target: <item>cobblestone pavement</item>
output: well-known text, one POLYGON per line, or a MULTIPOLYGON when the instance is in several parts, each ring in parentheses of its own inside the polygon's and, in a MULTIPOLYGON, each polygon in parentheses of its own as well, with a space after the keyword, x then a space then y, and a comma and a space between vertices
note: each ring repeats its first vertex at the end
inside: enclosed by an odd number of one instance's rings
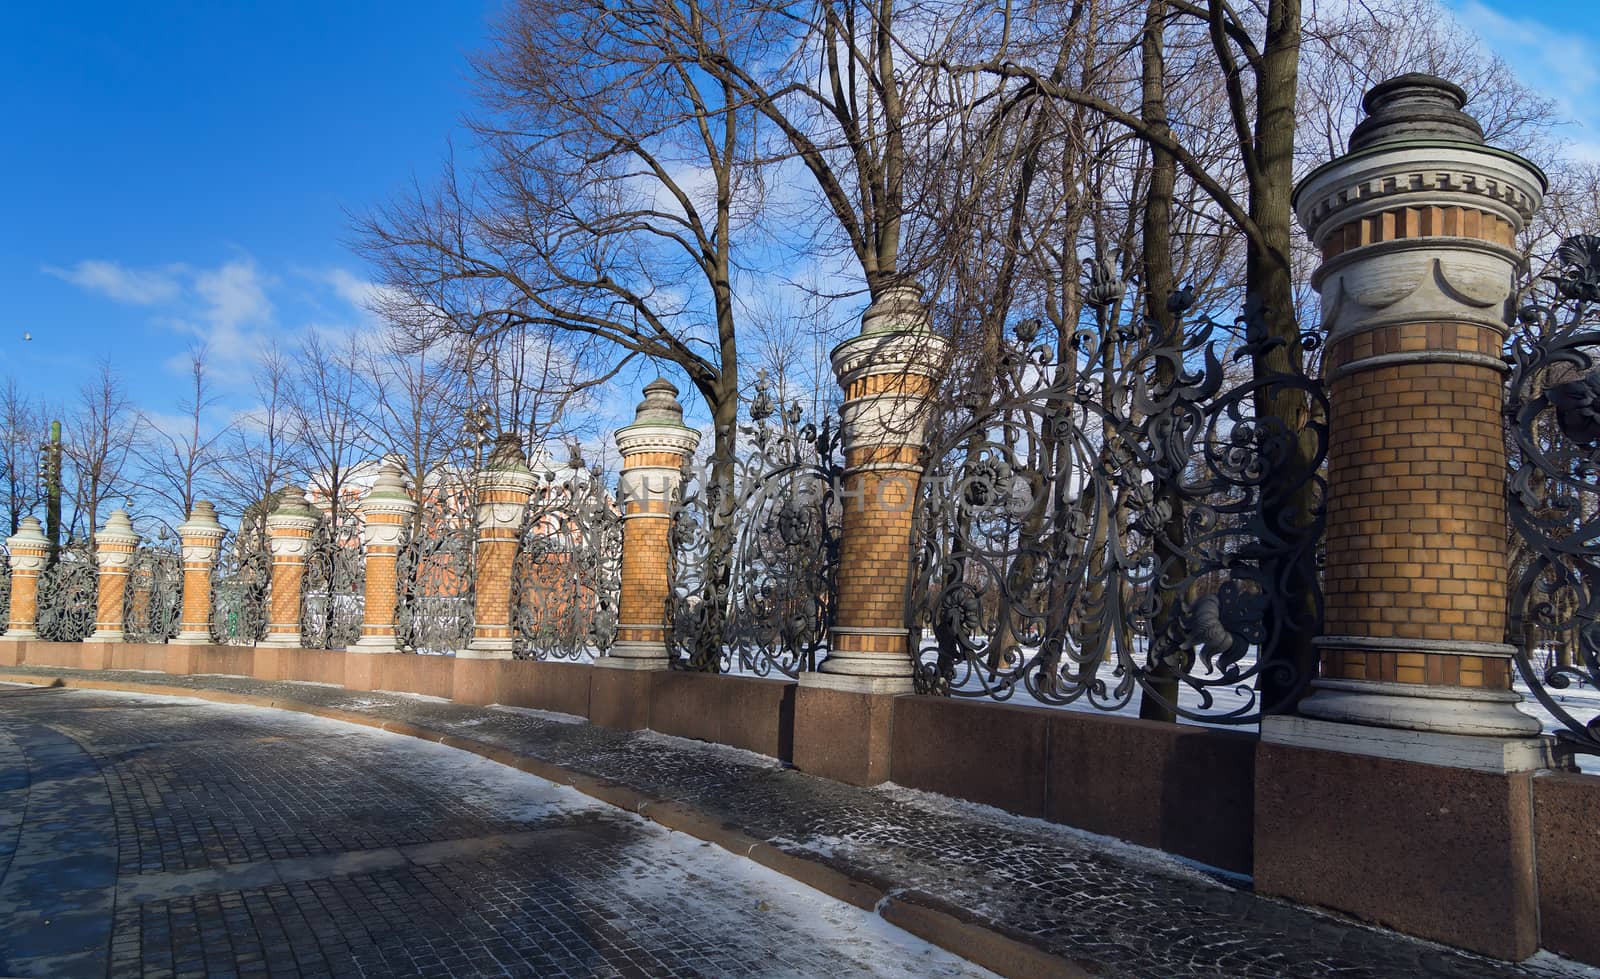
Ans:
POLYGON ((119 693, 0 686, 0 976, 748 976, 991 977, 990 973, 899 931, 881 919, 743 859, 539 778, 437 744, 286 711, 119 693))
MULTIPOLYGON (((1592 970, 1546 956, 1518 965, 1507 965, 1268 900, 1163 856, 1078 832, 894 787, 860 789, 804 775, 749 753, 649 734, 607 731, 558 715, 496 707, 473 707, 406 695, 354 692, 328 686, 238 678, 16 667, 9 672, 66 675, 267 697, 400 721, 498 746, 584 774, 611 779, 659 797, 681 801, 790 852, 813 855, 856 876, 883 881, 892 890, 962 907, 994 929, 1030 940, 1105 976, 1183 979, 1187 977, 1395 979, 1399 977, 1503 977, 1600 976, 1592 970)), ((174 827, 187 846, 241 849, 272 846, 272 832, 245 839, 174 827)), ((224 933, 229 921, 245 912, 223 905, 185 910, 184 927, 224 933)), ((317 814, 319 777, 291 763, 284 771, 309 783, 306 816, 317 814)), ((165 837, 140 844, 140 867, 159 852, 166 867, 165 837)), ((447 819, 483 819, 483 832, 503 832, 485 813, 458 812, 447 819)), ((331 890, 325 900, 355 902, 377 898, 331 890)), ((297 902, 292 886, 284 894, 255 896, 254 901, 297 902)), ((419 887, 434 895, 457 885, 431 881, 419 887)), ((59 731, 88 738, 88 730, 60 723, 59 731)), ((493 886, 492 874, 467 887, 493 886)), ((710 968, 708 975, 739 974, 710 968)))

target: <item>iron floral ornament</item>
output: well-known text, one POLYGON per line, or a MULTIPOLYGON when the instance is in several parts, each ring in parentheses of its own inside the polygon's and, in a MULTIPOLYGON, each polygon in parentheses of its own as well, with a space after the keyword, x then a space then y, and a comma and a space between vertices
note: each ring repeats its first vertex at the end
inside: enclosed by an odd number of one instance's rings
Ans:
POLYGON ((1505 411, 1509 453, 1507 508, 1514 544, 1508 629, 1518 666, 1535 699, 1563 725, 1556 737, 1572 750, 1600 754, 1600 714, 1584 719, 1561 694, 1577 686, 1600 690, 1600 379, 1592 353, 1600 341, 1600 236, 1586 235, 1565 239, 1556 252, 1559 274, 1546 277, 1544 294, 1518 310, 1508 360, 1512 368, 1505 411))

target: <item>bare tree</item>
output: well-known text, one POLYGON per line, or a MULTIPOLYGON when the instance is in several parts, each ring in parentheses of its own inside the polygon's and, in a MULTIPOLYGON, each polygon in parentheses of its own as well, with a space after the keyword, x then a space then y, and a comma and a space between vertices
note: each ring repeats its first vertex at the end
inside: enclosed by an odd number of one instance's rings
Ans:
POLYGON ((43 496, 38 466, 40 447, 49 430, 45 411, 22 392, 14 378, 8 377, 0 394, 0 491, 3 495, 10 534, 15 534, 23 517, 29 514, 42 502, 43 496))
POLYGON ((371 460, 375 449, 364 420, 369 416, 361 375, 367 359, 359 336, 352 334, 335 343, 327 340, 317 331, 308 331, 296 354, 288 404, 296 453, 314 500, 326 499, 330 520, 337 525, 357 491, 352 479, 361 463, 371 460))
POLYGON ((128 479, 127 465, 139 435, 138 419, 121 379, 107 362, 102 362, 95 377, 80 389, 78 406, 65 437, 64 454, 67 472, 64 488, 73 509, 68 532, 79 539, 88 540, 100 525, 99 515, 104 500, 131 493, 135 488, 128 479))
POLYGON ((277 495, 301 467, 295 439, 292 385, 294 367, 288 356, 274 344, 256 354, 252 381, 256 405, 238 415, 231 426, 220 478, 223 494, 240 518, 239 538, 265 541, 265 517, 275 506, 277 495))
POLYGON ((201 344, 189 350, 189 374, 184 397, 179 403, 180 417, 165 419, 141 412, 141 441, 135 449, 139 487, 164 504, 171 515, 176 515, 178 521, 186 519, 197 499, 213 494, 231 426, 215 424, 209 417, 221 403, 206 373, 207 349, 201 344))

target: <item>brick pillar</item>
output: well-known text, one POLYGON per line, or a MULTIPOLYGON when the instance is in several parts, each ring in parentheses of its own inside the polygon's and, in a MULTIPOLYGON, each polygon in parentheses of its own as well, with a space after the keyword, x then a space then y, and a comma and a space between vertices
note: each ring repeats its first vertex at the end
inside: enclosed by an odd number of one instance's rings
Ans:
POLYGON ((320 519, 300 487, 290 486, 283 490, 277 508, 267 517, 266 526, 272 563, 267 634, 260 644, 265 647, 298 648, 301 644, 301 612, 302 586, 310 551, 311 539, 320 519))
POLYGON ((22 520, 17 533, 6 540, 11 574, 11 590, 9 612, 9 626, 3 638, 15 640, 36 640, 38 578, 47 565, 49 543, 36 517, 28 516, 22 520))
POLYGON ((903 285, 885 290, 864 313, 861 334, 838 345, 831 353, 833 370, 845 396, 840 412, 845 460, 837 616, 830 634, 828 657, 817 672, 801 673, 796 704, 795 764, 807 771, 860 784, 872 784, 888 778, 890 697, 912 691, 913 669, 905 611, 905 596, 911 574, 913 514, 932 395, 948 354, 948 341, 932 332, 916 286, 903 285))
POLYGON ((504 432, 497 438, 484 469, 476 477, 476 517, 478 537, 475 555, 475 620, 473 636, 466 649, 457 652, 458 659, 512 659, 513 639, 511 620, 512 573, 528 501, 538 479, 528 466, 517 434, 504 432))
POLYGON ((1407 74, 1372 88, 1346 154, 1311 173, 1297 189, 1293 205, 1323 259, 1312 280, 1321 295, 1330 411, 1324 635, 1320 640, 1320 673, 1296 717, 1267 718, 1257 759, 1256 878, 1258 890, 1337 909, 1431 938, 1512 959, 1537 949, 1529 774, 1548 760, 1538 721, 1518 711, 1506 630, 1507 543, 1503 422, 1505 307, 1520 262, 1514 239, 1540 204, 1546 181, 1536 166, 1485 144, 1460 87, 1430 76, 1407 74))
POLYGON ((831 353, 832 366, 845 397, 840 413, 845 461, 837 617, 830 635, 829 654, 818 673, 802 675, 806 684, 863 693, 905 693, 911 691, 913 670, 905 614, 905 591, 911 574, 913 513, 930 404, 939 370, 947 357, 947 341, 931 332, 918 287, 900 286, 884 292, 864 314, 861 334, 840 344, 831 353))
POLYGON ((405 488, 402 461, 398 456, 388 455, 383 458, 375 483, 358 506, 363 522, 363 541, 365 552, 365 593, 363 626, 359 640, 349 648, 353 653, 391 653, 397 651, 395 622, 398 600, 396 569, 400 540, 406 522, 419 506, 405 488))
POLYGON ((1507 559, 1503 420, 1505 305, 1520 260, 1514 240, 1541 200, 1544 178, 1529 162, 1483 145, 1477 123, 1460 110, 1465 97, 1450 83, 1406 76, 1374 88, 1364 103, 1371 115, 1352 135, 1350 153, 1311 174, 1297 191, 1296 208, 1324 259, 1312 281, 1322 294, 1330 420, 1325 636, 1321 641, 1321 675, 1301 711, 1310 717, 1421 731, 1510 737, 1536 735, 1540 724, 1515 709, 1519 697, 1511 691, 1511 647, 1505 644, 1507 559))
POLYGON ((112 512, 104 528, 95 533, 94 540, 97 563, 97 612, 94 632, 87 638, 91 641, 121 643, 125 639, 124 619, 126 588, 140 537, 134 530, 128 514, 121 508, 112 512))
POLYGON ((179 631, 171 643, 183 645, 209 644, 212 640, 210 626, 212 609, 211 574, 220 552, 220 542, 227 532, 219 521, 211 501, 197 500, 187 521, 178 526, 183 566, 182 607, 179 631))
POLYGON ((698 447, 700 434, 684 424, 676 387, 662 377, 644 387, 644 400, 637 406, 635 422, 616 431, 615 440, 623 460, 617 495, 623 511, 623 544, 617 637, 609 653, 596 661, 596 666, 637 670, 667 669, 666 620, 668 605, 671 507, 682 480, 682 464, 698 447))

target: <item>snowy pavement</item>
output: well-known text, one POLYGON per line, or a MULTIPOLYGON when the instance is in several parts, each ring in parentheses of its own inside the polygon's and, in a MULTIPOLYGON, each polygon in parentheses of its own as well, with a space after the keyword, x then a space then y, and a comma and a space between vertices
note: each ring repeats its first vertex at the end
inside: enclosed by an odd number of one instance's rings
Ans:
POLYGON ((0 787, 12 825, 0 824, 0 974, 11 976, 173 975, 742 976, 984 977, 993 974, 908 935, 869 912, 829 898, 769 869, 593 800, 572 789, 437 744, 289 712, 132 694, 4 688, 0 690, 0 787))
MULTIPOLYGON (((1499 963, 1252 895, 1243 883, 1153 852, 1051 824, 898 788, 862 789, 804 775, 761 756, 647 733, 610 731, 535 711, 469 706, 395 694, 351 692, 316 685, 219 677, 164 676, 17 666, 12 674, 145 684, 166 689, 265 698, 468 739, 486 751, 498 751, 648 800, 647 815, 676 807, 716 833, 730 826, 752 844, 737 849, 767 864, 755 848, 784 859, 768 864, 815 882, 813 871, 838 875, 883 898, 877 906, 886 917, 899 900, 960 915, 963 921, 1050 952, 1096 975, 1161 979, 1261 979, 1339 977, 1350 979, 1600 976, 1597 971, 1545 955, 1519 966, 1499 963)), ((477 871, 467 880, 417 882, 403 894, 489 893, 500 884, 496 873, 477 871)), ((318 899, 358 907, 363 899, 377 905, 383 894, 343 896, 335 888, 318 899)), ((386 801, 372 819, 409 825, 415 820, 386 801)), ((282 757, 285 749, 263 747, 259 764, 282 757)), ((785 975, 780 959, 755 974, 785 975)), ((280 763, 307 770, 292 753, 280 763)), ((671 883, 670 893, 704 884, 671 883)), ((492 827, 480 831, 486 838, 505 831, 492 827)), ((314 747, 295 740, 293 753, 314 747)), ((706 975, 741 975, 710 968, 706 975)))

